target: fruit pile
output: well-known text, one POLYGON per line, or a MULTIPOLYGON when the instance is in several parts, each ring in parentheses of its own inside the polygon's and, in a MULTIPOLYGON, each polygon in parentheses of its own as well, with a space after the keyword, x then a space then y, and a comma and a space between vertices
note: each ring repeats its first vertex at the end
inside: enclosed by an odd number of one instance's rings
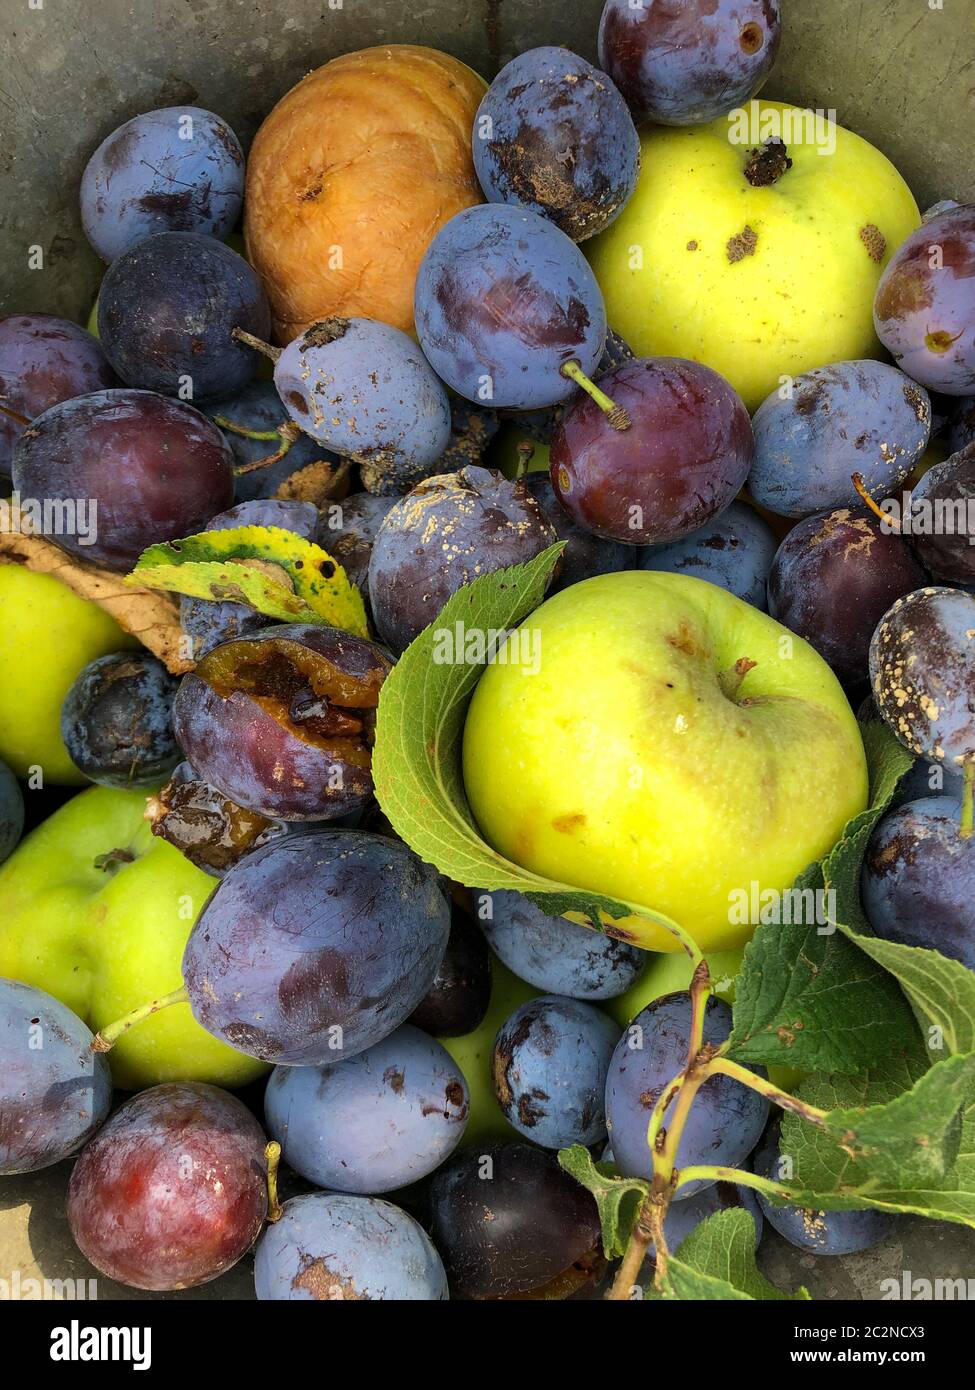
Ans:
POLYGON ((561 47, 520 53, 488 84, 452 56, 405 44, 343 55, 310 74, 270 112, 247 157, 225 121, 198 107, 155 109, 126 122, 92 154, 79 188, 83 229, 106 268, 89 329, 33 311, 0 322, 0 1175, 32 1173, 73 1156, 66 1215, 75 1243, 99 1273, 139 1290, 191 1289, 252 1258, 258 1299, 776 1298, 754 1257, 765 1225, 813 1256, 859 1252, 881 1241, 908 1212, 975 1226, 971 1131, 975 1068, 975 208, 947 201, 924 214, 883 154, 820 114, 757 98, 780 43, 777 0, 606 1, 595 65, 561 47))

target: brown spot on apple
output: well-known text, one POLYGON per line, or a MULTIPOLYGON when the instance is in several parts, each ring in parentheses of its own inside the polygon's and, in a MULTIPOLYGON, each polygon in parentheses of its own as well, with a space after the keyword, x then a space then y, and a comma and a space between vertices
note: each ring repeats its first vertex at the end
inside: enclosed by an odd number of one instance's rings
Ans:
POLYGON ((554 818, 551 823, 553 828, 560 833, 571 834, 580 829, 586 824, 587 817, 581 813, 569 813, 554 818))
POLYGON ((734 264, 749 256, 754 256, 758 240, 758 234, 747 224, 741 232, 737 233, 728 240, 726 248, 727 258, 730 264, 734 264))
POLYGON ((871 259, 877 263, 882 262, 886 249, 886 239, 875 224, 870 223, 860 228, 859 235, 871 259))

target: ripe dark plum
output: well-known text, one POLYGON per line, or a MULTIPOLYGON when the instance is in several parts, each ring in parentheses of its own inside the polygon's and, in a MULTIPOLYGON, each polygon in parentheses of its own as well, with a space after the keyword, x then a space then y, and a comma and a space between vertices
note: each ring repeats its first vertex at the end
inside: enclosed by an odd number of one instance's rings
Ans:
POLYGON ((470 919, 455 906, 452 910, 450 935, 447 947, 430 988, 410 1017, 409 1023, 436 1037, 464 1036, 478 1028, 485 1016, 490 1001, 492 978, 489 950, 482 934, 470 919))
POLYGON ((19 784, 7 765, 0 761, 0 865, 6 860, 16 847, 23 833, 25 816, 24 800, 19 784))
POLYGON ((450 1155, 462 1138, 469 1113, 469 1095, 464 1075, 442 1046, 416 1027, 405 1025, 354 1057, 315 1067, 277 1067, 271 1075, 265 1095, 265 1116, 270 1135, 280 1142, 285 1163, 318 1187, 353 1193, 374 1194, 390 1191, 427 1176, 450 1155))
POLYGON ((601 1267, 599 1217, 592 1196, 561 1168, 555 1155, 521 1142, 460 1149, 432 1178, 428 1194, 428 1230, 444 1262, 452 1296, 456 1299, 507 1299, 564 1298, 586 1284, 601 1267))
POLYGON ((217 1277, 236 1263, 256 1241, 267 1211, 265 1136, 251 1113, 237 1097, 205 1083, 170 1083, 151 1087, 125 1102, 88 1145, 74 1167, 68 1189, 67 1216, 72 1235, 84 1255, 106 1276, 136 1288, 157 1291, 193 1287, 217 1277))
MULTIPOLYGON (((898 783, 889 808, 891 810, 908 802, 943 796, 960 801, 963 789, 963 771, 955 766, 919 757, 898 783)), ((871 695, 870 700, 872 718, 878 718, 871 695)))
POLYGON ((318 443, 359 463, 363 485, 373 493, 402 492, 433 471, 451 440, 451 416, 448 395, 415 342, 400 330, 387 324, 363 318, 333 318, 313 325, 280 352, 274 370, 275 385, 291 419, 318 443))
POLYGON ((954 453, 964 449, 969 445, 975 443, 975 398, 966 398, 957 402, 957 406, 950 419, 948 439, 950 451, 954 453))
POLYGON ((927 392, 895 368, 875 361, 851 361, 821 367, 796 377, 789 391, 775 390, 754 414, 755 457, 748 485, 753 499, 768 510, 787 517, 800 517, 845 506, 856 507, 862 501, 851 479, 858 472, 871 496, 880 501, 903 483, 926 449, 930 433, 931 407, 927 392))
POLYGON ((596 1001, 614 998, 626 992, 642 972, 649 957, 638 948, 561 917, 550 916, 516 891, 498 891, 478 895, 478 918, 489 945, 516 976, 543 991, 582 1000, 596 1001))
MULTIPOLYGON (((801 1250, 818 1255, 846 1255, 869 1249, 889 1235, 895 1228, 895 1217, 890 1213, 874 1209, 852 1210, 815 1210, 789 1206, 774 1205, 759 1191, 757 1196, 766 1220, 784 1239, 801 1250)), ((752 1166, 757 1175, 785 1181, 785 1174, 780 1171, 780 1125, 777 1120, 769 1128, 753 1158, 752 1166)))
POLYGON ((379 647, 350 633, 324 625, 295 623, 271 626, 213 648, 182 681, 175 701, 174 724, 178 744, 201 777, 240 805, 269 818, 315 820, 339 818, 362 806, 372 792, 371 756, 379 691, 393 663, 379 647))
POLYGON ((720 375, 702 364, 678 358, 656 357, 631 360, 600 379, 599 388, 630 416, 630 428, 617 430, 589 395, 580 396, 565 411, 551 444, 551 478, 558 499, 580 525, 600 536, 632 545, 668 543, 686 537, 728 506, 743 485, 753 458, 753 436, 748 414, 736 392, 720 375))
POLYGON ((929 469, 913 489, 913 503, 923 502, 927 507, 934 523, 930 529, 912 530, 912 544, 934 579, 952 584, 975 582, 975 441, 967 446, 929 469))
POLYGON ((885 531, 883 524, 867 510, 843 509, 805 519, 788 533, 775 555, 768 581, 769 614, 808 642, 824 657, 842 681, 848 683, 867 678, 870 643, 876 624, 894 601, 926 583, 925 573, 906 541, 895 532, 885 531))
POLYGON ((698 530, 669 545, 653 546, 639 552, 638 567, 645 570, 689 574, 717 585, 763 611, 767 610, 767 581, 776 549, 776 540, 767 522, 751 507, 736 501, 698 530))
POLYGON ((124 123, 103 141, 89 160, 81 180, 81 215, 85 233, 94 250, 109 263, 137 243, 154 234, 169 231, 205 233, 221 238, 234 229, 241 211, 244 188, 244 156, 234 132, 221 118, 204 109, 189 106, 164 108, 143 113, 124 123))
POLYGON ((392 507, 383 521, 373 545, 369 568, 369 596, 376 627, 382 641, 398 654, 436 617, 452 594, 481 575, 530 560, 558 540, 554 529, 546 520, 538 504, 523 484, 510 482, 497 472, 470 466, 457 472, 426 479, 392 507))
POLYGON ((614 1022, 592 1004, 551 994, 532 999, 514 1011, 499 1030, 494 1042, 492 1072, 495 1094, 502 1112, 517 1131, 544 1148, 559 1149, 578 1143, 590 1147, 606 1136, 605 1098, 606 1077, 621 1031, 614 1022))
POLYGON ((349 580, 367 596, 369 563, 376 536, 383 521, 398 499, 392 495, 379 495, 361 492, 336 502, 326 502, 320 510, 316 542, 344 569, 349 580))
POLYGON ((476 403, 523 411, 549 407, 569 398, 577 388, 561 369, 572 361, 590 378, 603 352, 607 329, 604 302, 594 275, 579 248, 556 225, 524 209, 497 202, 473 206, 452 217, 429 245, 418 270, 414 300, 417 333, 423 350, 437 374, 457 393, 476 403))
MULTIPOLYGON (((0 319, 0 404, 32 420, 54 405, 73 397, 117 386, 118 382, 97 339, 75 323, 44 313, 13 314, 0 319)), ((14 446, 24 427, 6 415, 0 414, 0 473, 8 473, 14 446)))
POLYGON ((630 546, 598 537, 577 523, 561 504, 556 496, 548 473, 528 473, 521 481, 536 500, 543 514, 552 527, 558 539, 566 542, 559 571, 551 587, 551 593, 566 588, 573 584, 600 574, 614 572, 634 567, 634 549, 630 546))
POLYGON ((896 249, 878 284, 874 304, 874 323, 880 340, 907 374, 930 389, 954 396, 969 396, 975 393, 975 206, 955 206, 928 220, 896 249))
POLYGON ((174 770, 169 782, 147 804, 147 817, 153 834, 170 842, 195 865, 218 878, 252 849, 259 848, 285 832, 285 823, 271 820, 241 807, 197 776, 190 763, 182 762, 174 770))
MULTIPOLYGON (((687 1067, 692 1005, 688 991, 679 991, 658 997, 635 1017, 618 1043, 609 1070, 606 1088, 606 1115, 615 1165, 626 1175, 644 1178, 652 1177, 651 1155, 647 1141, 647 1130, 654 1105, 669 1083, 687 1067)), ((712 1076, 703 1083, 691 1109, 678 1146, 676 1167, 703 1165, 741 1165, 758 1142, 768 1116, 768 1100, 729 1076, 712 1076)), ((706 1006, 703 1041, 719 1046, 731 1034, 732 1016, 728 1005, 712 995, 706 1006)), ((682 1186, 677 1197, 685 1199, 709 1185, 698 1181, 682 1186)), ((672 1102, 663 1121, 674 1112, 672 1102)))
POLYGON ((263 339, 270 333, 270 308, 260 279, 249 264, 231 248, 209 236, 188 232, 162 232, 134 245, 112 262, 102 282, 98 305, 98 332, 111 366, 127 385, 201 402, 237 394, 253 378, 259 359, 231 335, 236 327, 263 339))
POLYGON ((208 1031, 249 1055, 281 1065, 316 1065, 352 1056, 382 1040, 407 1019, 431 985, 447 943, 451 916, 436 873, 397 840, 357 831, 324 830, 283 838, 248 855, 226 874, 205 907, 188 940, 182 967, 194 1016, 208 1031))
POLYGON ((81 670, 68 691, 61 710, 61 735, 70 757, 81 772, 93 782, 108 787, 146 787, 158 784, 176 765, 181 755, 173 733, 172 710, 178 683, 158 659, 145 652, 121 652, 100 657, 81 670))
MULTIPOLYGON (((184 595, 180 599, 180 624, 184 634, 191 640, 194 658, 198 660, 219 643, 251 635, 266 627, 273 621, 245 604, 227 600, 215 601, 184 595)), ((206 530, 225 530, 248 526, 275 527, 293 532, 314 542, 318 528, 318 510, 313 504, 270 498, 254 498, 242 502, 213 518, 206 525, 206 530)))
POLYGON ((402 1209, 378 1198, 316 1192, 295 1197, 284 1205, 282 1218, 268 1227, 257 1246, 255 1258, 255 1284, 258 1301, 331 1300, 447 1301, 448 1287, 441 1259, 420 1225, 402 1209))
MULTIPOLYGON (((264 433, 273 433, 280 429, 285 416, 280 398, 272 381, 253 380, 234 396, 201 404, 201 411, 215 423, 218 417, 244 429, 264 433)), ((237 473, 234 496, 238 503, 274 496, 293 474, 322 458, 333 463, 337 457, 321 447, 307 435, 301 434, 278 462, 251 472, 237 473)), ((230 428, 220 426, 233 455, 235 467, 239 469, 269 456, 277 447, 273 441, 249 438, 230 428)))
POLYGON ((51 407, 37 418, 16 444, 13 459, 13 484, 23 497, 73 503, 83 499, 97 508, 97 533, 93 538, 66 528, 51 537, 60 547, 82 559, 116 570, 129 570, 149 545, 202 531, 207 521, 233 501, 232 455, 218 429, 188 404, 145 391, 109 390, 81 396, 51 407))
POLYGON ((503 66, 480 103, 473 127, 473 157, 478 178, 489 202, 519 205, 550 219, 575 242, 582 241, 607 227, 621 211, 634 188, 640 167, 640 143, 627 105, 613 83, 587 61, 563 47, 531 48, 503 66))
POLYGON ((932 949, 975 970, 975 837, 962 838, 959 834, 960 803, 949 796, 932 796, 905 804, 886 814, 874 831, 865 854, 861 881, 863 904, 874 931, 882 938, 912 946, 932 949))
POLYGON ((14 980, 0 979, 0 1176, 31 1172, 53 1165, 79 1149, 106 1119, 111 1103, 112 1083, 107 1059, 91 1051, 92 1034, 84 1023, 58 1000, 36 988, 14 980))
POLYGON ((975 761, 975 597, 961 590, 934 586, 920 589, 897 600, 879 622, 871 642, 869 660, 871 682, 877 709, 901 742, 915 754, 967 771, 975 761))
POLYGON ((666 125, 695 125, 708 122, 747 102, 764 85, 777 54, 780 37, 779 0, 647 0, 635 5, 631 0, 606 0, 599 25, 598 48, 600 66, 613 78, 638 120, 647 119, 666 125))

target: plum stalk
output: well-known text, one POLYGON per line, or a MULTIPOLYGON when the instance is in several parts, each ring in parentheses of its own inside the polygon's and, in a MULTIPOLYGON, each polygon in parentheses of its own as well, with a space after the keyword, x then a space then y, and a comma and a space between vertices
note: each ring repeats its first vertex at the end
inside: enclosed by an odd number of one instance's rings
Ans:
POLYGON ((123 1034, 131 1028, 164 1009, 178 1003, 189 1002, 188 993, 184 985, 174 990, 134 1009, 120 1019, 100 1030, 94 1037, 90 1045, 91 1051, 100 1053, 109 1051, 123 1034))
POLYGON ((571 360, 561 365, 561 374, 571 380, 590 396, 595 403, 606 415, 611 426, 619 432, 631 428, 631 420, 629 414, 623 407, 618 405, 591 380, 583 371, 578 361, 571 360))

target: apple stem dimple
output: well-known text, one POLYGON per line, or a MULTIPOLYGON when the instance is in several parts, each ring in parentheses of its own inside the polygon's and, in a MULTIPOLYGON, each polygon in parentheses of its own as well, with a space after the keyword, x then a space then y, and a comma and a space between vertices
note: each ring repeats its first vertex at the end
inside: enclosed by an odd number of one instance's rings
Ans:
POLYGON ((299 426, 293 422, 286 421, 274 432, 270 432, 265 436, 256 433, 251 437, 258 438, 265 437, 273 439, 277 438, 281 441, 279 449, 273 453, 260 459, 234 469, 234 476, 238 477, 267 467, 280 461, 286 455, 301 436, 302 432, 299 426))
POLYGON ((898 519, 884 512, 881 507, 870 494, 866 487, 864 477, 858 472, 851 474, 851 480, 855 489, 868 507, 880 520, 885 522, 900 532, 901 526, 898 519))
POLYGON ((723 694, 730 700, 735 701, 745 676, 758 664, 749 658, 740 658, 730 670, 719 673, 718 680, 723 694))
POLYGON ((115 1022, 98 1031, 90 1045, 91 1052, 101 1053, 109 1051, 123 1034, 132 1027, 142 1022, 163 1009, 175 1004, 190 1001, 185 985, 169 993, 140 1006, 115 1022))
POLYGON ((583 372, 578 361, 571 360, 561 365, 561 374, 569 378, 591 397, 595 403, 607 416, 609 422, 614 429, 621 431, 631 428, 631 420, 629 414, 623 407, 619 406, 607 395, 583 372))
POLYGON ((268 343, 238 327, 234 327, 231 332, 231 336, 242 344, 260 352, 276 364, 282 354, 283 349, 268 343))
POLYGON ((278 1141, 272 1140, 266 1145, 265 1154, 267 1166, 267 1196, 268 1200, 267 1219, 269 1223, 275 1223, 281 1219, 284 1209, 279 1200, 277 1183, 279 1166, 281 1155, 281 1146, 278 1141))
POLYGON ((971 837, 975 828, 975 758, 965 763, 963 775, 963 785, 961 805, 961 816, 959 832, 960 838, 967 839, 971 837))

